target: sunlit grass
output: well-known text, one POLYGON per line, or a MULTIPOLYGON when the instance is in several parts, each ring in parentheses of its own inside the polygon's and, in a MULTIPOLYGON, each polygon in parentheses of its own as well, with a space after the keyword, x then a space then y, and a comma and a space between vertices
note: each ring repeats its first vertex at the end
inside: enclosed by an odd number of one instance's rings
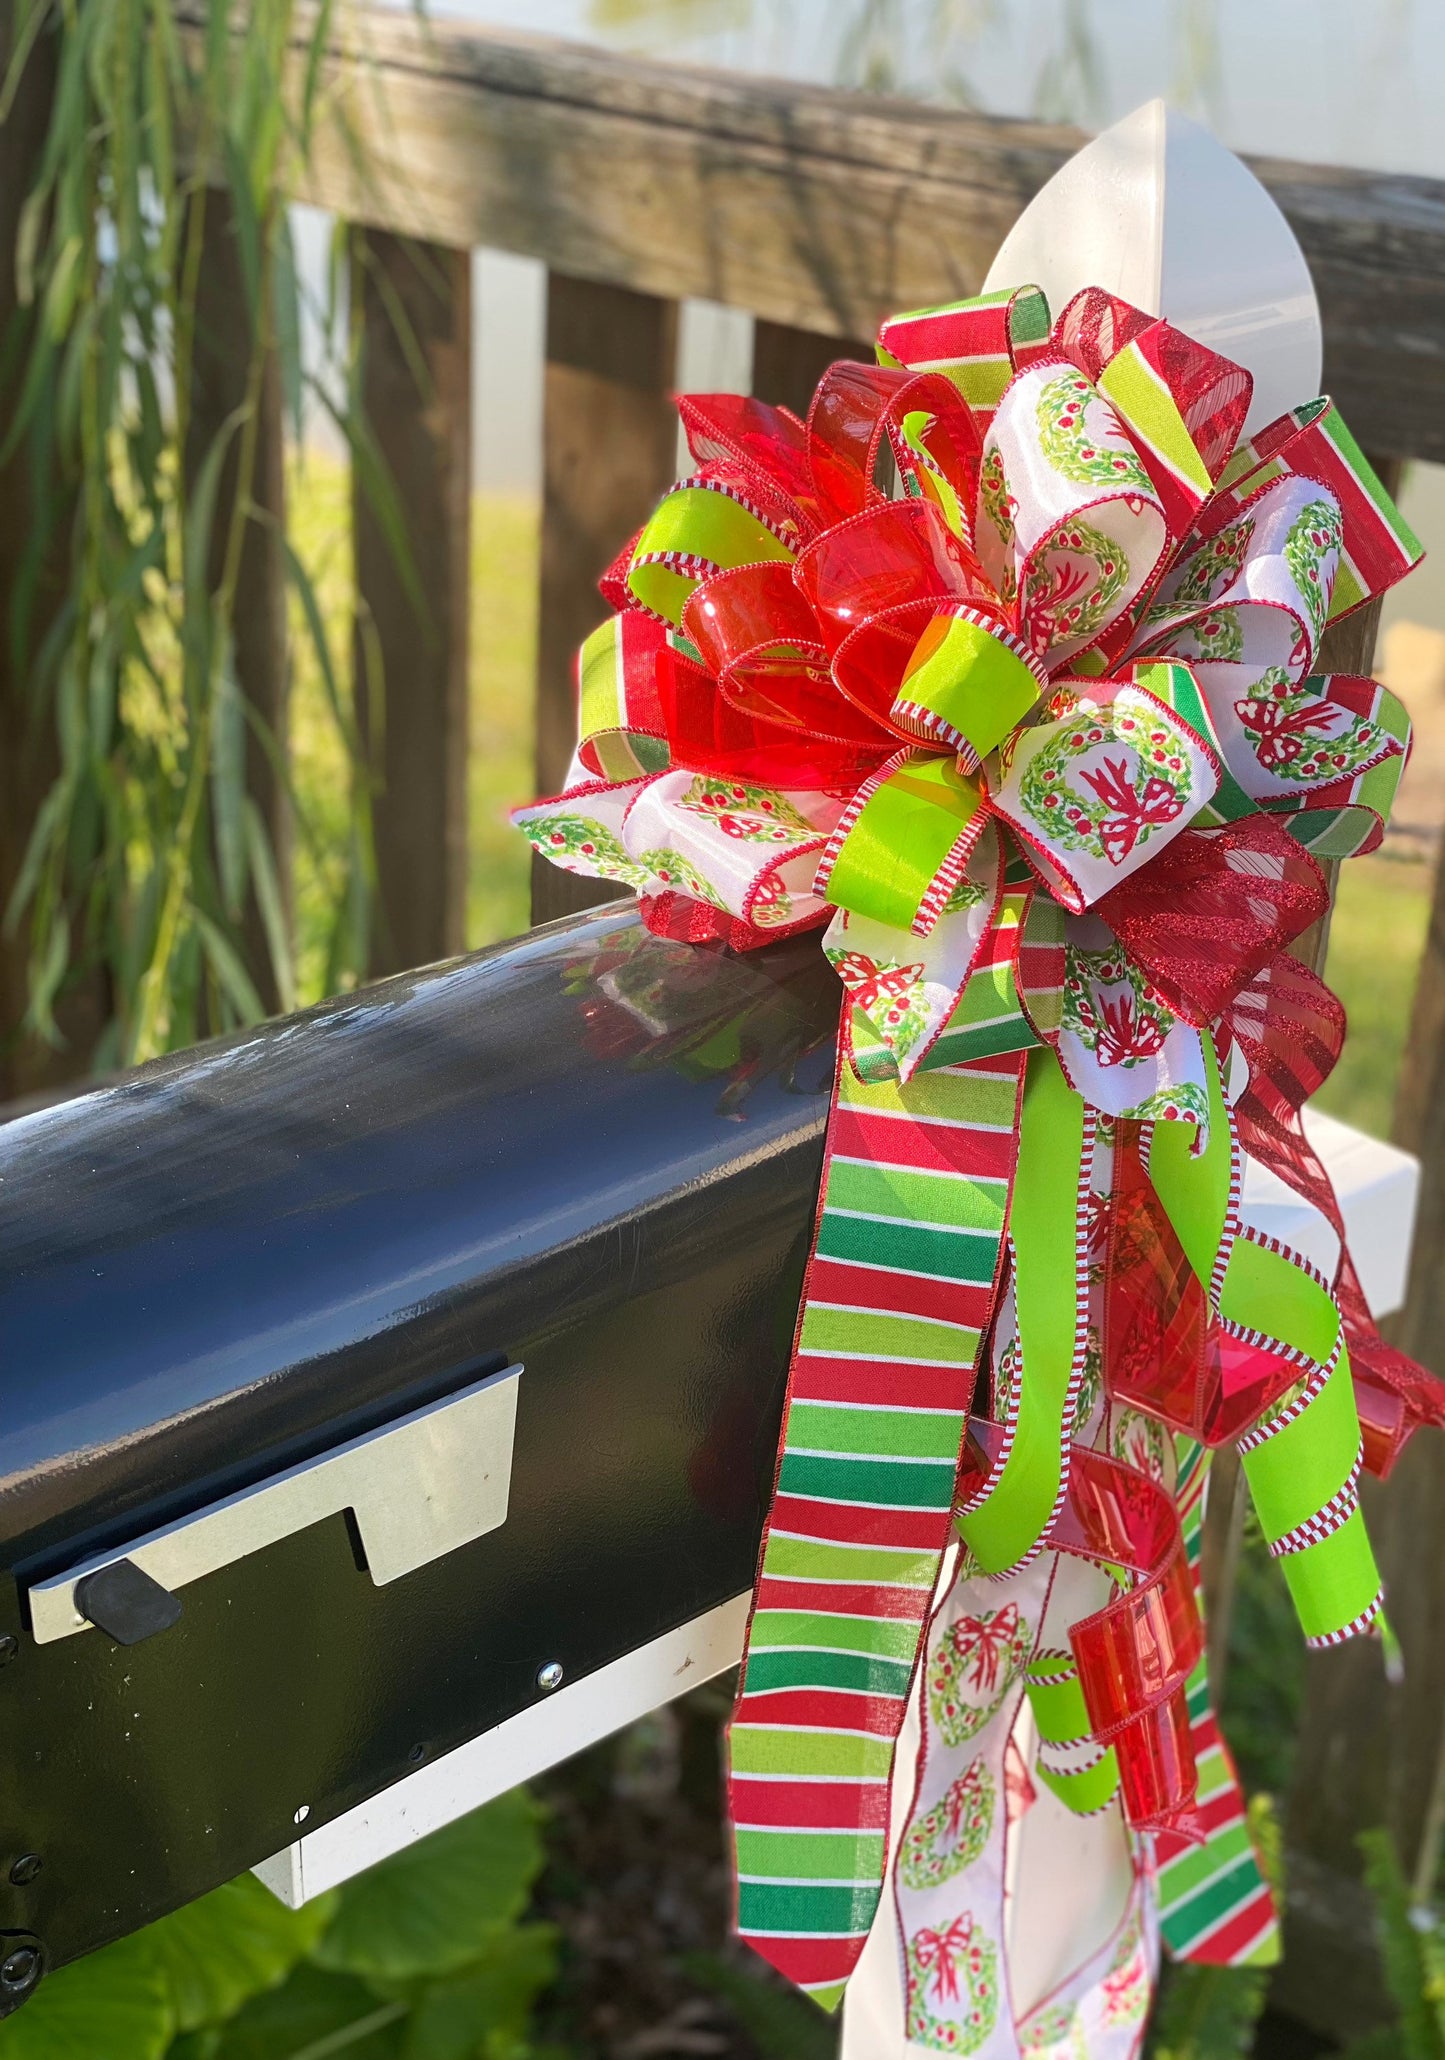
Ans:
POLYGON ((533 798, 532 753, 540 512, 534 500, 487 495, 474 500, 470 691, 471 733, 469 837, 468 943, 474 947, 525 931, 529 920, 531 848, 507 820, 507 810, 533 798))
MULTIPOLYGON (((537 505, 524 497, 477 496, 473 505, 470 705, 468 943, 472 948, 524 931, 529 919, 530 854, 524 841, 507 823, 507 808, 530 798, 538 533, 537 505)), ((295 655, 290 728, 291 771, 297 810, 294 875, 298 992, 303 1004, 323 997, 329 934, 345 874, 350 788, 344 744, 330 713, 323 673, 293 597, 292 646, 295 655)), ((291 470, 288 518, 292 540, 315 585, 340 692, 349 704, 352 678, 351 624, 353 599, 349 475, 344 463, 313 450, 291 470)))
MULTIPOLYGON (((331 715, 321 667, 305 625, 297 595, 289 596, 293 672, 289 732, 290 766, 296 809, 293 872, 293 896, 298 1000, 304 1005, 323 997, 331 923, 344 881, 351 789, 345 746, 331 715)), ((288 482, 288 527, 293 547, 309 572, 325 626, 338 687, 349 703, 351 687, 353 582, 349 469, 333 458, 310 451, 292 470, 288 482)))
POLYGON ((1345 1048, 1336 1072, 1317 1098, 1321 1107, 1374 1135, 1388 1138, 1396 1084, 1408 1029, 1416 978, 1429 919, 1431 871, 1421 862, 1379 856, 1354 860, 1342 867, 1331 928, 1325 978, 1346 1006, 1348 1024, 1345 1048))

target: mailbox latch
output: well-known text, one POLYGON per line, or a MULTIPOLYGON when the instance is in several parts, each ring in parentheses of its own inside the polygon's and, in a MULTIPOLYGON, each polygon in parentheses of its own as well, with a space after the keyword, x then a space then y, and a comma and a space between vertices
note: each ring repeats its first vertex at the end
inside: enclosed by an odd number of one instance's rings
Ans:
POLYGON ((37 1643, 53 1642, 96 1626, 123 1644, 132 1644, 172 1626, 182 1614, 177 1589, 345 1509, 352 1511, 373 1583, 384 1586, 500 1526, 507 1516, 520 1365, 514 1365, 436 1402, 29 1588, 31 1626, 37 1643))

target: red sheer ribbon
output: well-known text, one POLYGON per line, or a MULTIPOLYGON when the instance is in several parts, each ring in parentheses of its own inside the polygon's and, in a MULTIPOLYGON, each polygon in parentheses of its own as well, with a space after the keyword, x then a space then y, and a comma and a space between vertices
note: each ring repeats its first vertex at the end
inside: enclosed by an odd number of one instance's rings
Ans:
MULTIPOLYGON (((1125 1814, 1136 1830, 1167 1830, 1187 1838, 1198 1836, 1195 1811, 1197 1781, 1184 1686, 1203 1652, 1203 1635, 1177 1511, 1168 1492, 1141 1471, 1076 1443, 1070 1447, 1068 1489, 1048 1541, 1056 1547, 1135 1577, 1135 1582, 1099 1611, 1071 1626, 1069 1634, 1093 1737, 1116 1750, 1125 1814)), ((977 1418, 970 1423, 961 1484, 966 1494, 976 1473, 985 1477, 1001 1456, 1005 1427, 977 1418)))
POLYGON ((827 911, 788 925, 764 927, 683 894, 669 891, 655 896, 642 896, 639 909, 646 927, 657 936, 694 945, 720 943, 738 952, 750 951, 821 925, 827 918, 827 911))
POLYGON ((1216 1022, 1245 987, 1273 962, 1285 945, 1325 914, 1329 893, 1319 866, 1279 824, 1257 814, 1215 830, 1189 829, 1178 836, 1133 876, 1098 902, 1097 911, 1144 969, 1162 998, 1179 1017, 1200 1028, 1216 1022))
POLYGON ((1116 1128, 1111 1226, 1105 1278, 1103 1355, 1105 1384, 1111 1400, 1136 1408, 1211 1447, 1239 1440, 1299 1379, 1298 1366, 1287 1357, 1230 1336, 1214 1319, 1202 1287, 1148 1178, 1141 1147, 1141 1125, 1120 1120, 1116 1128))
POLYGON ((1340 1261, 1334 1288, 1343 1319, 1364 1439, 1365 1465, 1379 1478, 1388 1474, 1414 1430, 1429 1425, 1445 1428, 1445 1384, 1381 1338, 1348 1253, 1341 1211, 1327 1172, 1304 1133, 1299 1110, 1332 1072, 1343 1043, 1346 1019, 1341 1004, 1310 968, 1283 954, 1242 989, 1224 1019, 1248 1063, 1250 1079, 1234 1110, 1241 1144, 1323 1214, 1340 1239, 1340 1261))

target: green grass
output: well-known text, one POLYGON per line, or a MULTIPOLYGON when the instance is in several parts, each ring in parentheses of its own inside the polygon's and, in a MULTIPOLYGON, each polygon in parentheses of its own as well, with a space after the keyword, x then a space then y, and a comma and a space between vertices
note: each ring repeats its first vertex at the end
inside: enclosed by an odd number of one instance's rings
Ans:
POLYGON ((1320 1107, 1376 1136, 1388 1137, 1397 1078, 1408 1028, 1417 971, 1428 925, 1431 889, 1431 869, 1418 861, 1378 856, 1353 860, 1342 867, 1330 935, 1325 978, 1347 1008, 1348 1032, 1340 1064, 1318 1097, 1320 1107))
MULTIPOLYGON (((473 504, 467 945, 472 948, 525 931, 529 918, 530 853, 524 839, 507 824, 507 809, 532 798, 532 733, 538 551, 538 509, 530 499, 478 495, 473 504)), ((331 715, 325 681, 293 596, 294 672, 290 729, 291 764, 298 819, 294 866, 298 991, 303 1005, 323 996, 329 928, 344 879, 349 793, 345 749, 331 715)), ((290 473, 289 527, 295 548, 311 574, 327 630, 339 692, 349 706, 352 680, 351 622, 353 598, 348 470, 337 460, 311 451, 290 473)))
POLYGON ((532 749, 540 509, 530 500, 481 495, 474 501, 471 654, 468 941, 472 948, 525 931, 530 917, 531 852, 523 837, 508 823, 507 810, 533 799, 532 749))

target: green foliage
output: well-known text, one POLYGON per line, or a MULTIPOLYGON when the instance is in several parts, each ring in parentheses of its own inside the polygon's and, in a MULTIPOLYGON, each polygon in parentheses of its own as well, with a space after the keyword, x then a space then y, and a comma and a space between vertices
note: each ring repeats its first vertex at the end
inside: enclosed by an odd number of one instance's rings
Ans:
POLYGON ((6 2060, 92 2060, 103 2054, 119 2060, 162 2060, 170 2045, 176 2020, 165 1974, 152 1947, 149 1933, 137 1934, 49 1977, 23 2009, 0 2025, 0 2052, 6 2060))
POLYGON ((420 1975, 453 1973, 470 1966, 492 1932, 520 1917, 542 1857, 536 1810, 525 1790, 500 1798, 480 1815, 459 1820, 353 1883, 315 1955, 321 1965, 383 1984, 401 1984, 420 1975))
POLYGON ((229 2018, 251 1995, 278 1982, 321 1937, 335 1908, 334 1898, 320 1899, 298 1911, 289 1910, 250 1874, 228 1884, 152 1926, 146 1934, 151 1951, 165 1981, 176 2026, 182 2032, 199 2030, 229 2018))
POLYGON ((1370 2034, 1346 2049, 1347 2060, 1385 2060, 1386 2055, 1399 2055, 1401 2060, 1445 2060, 1445 1958, 1435 1910, 1414 1904, 1389 1833, 1382 1829, 1361 1833, 1358 1842, 1365 1861, 1364 1878, 1375 1907, 1377 1933, 1386 1985, 1398 2013, 1397 2025, 1370 2034))
POLYGON ((1305 1648, 1297 1617, 1277 1564, 1269 1554, 1254 1510, 1247 1510, 1236 1575, 1221 1719, 1247 1791, 1260 1789, 1277 1795, 1288 1792, 1304 1679, 1305 1648))
POLYGON ((1267 1999, 1268 1971, 1262 1968, 1217 1966, 1187 1963, 1171 1968, 1164 1982, 1149 2049, 1153 2060, 1244 2060, 1254 2049, 1255 2031, 1267 1999))
POLYGON ((1380 1137, 1389 1137, 1395 1092, 1430 913, 1432 874, 1427 864, 1384 855, 1354 860, 1341 868, 1330 927, 1325 977, 1346 1007, 1350 1030, 1337 1068, 1316 1099, 1316 1105, 1380 1137))
POLYGON ((690 1954, 684 1964, 690 1978, 725 2002, 764 2060, 832 2060, 838 2051, 839 2023, 799 1995, 760 1974, 756 1976, 717 1954, 690 1954))
MULTIPOLYGON (((285 783, 285 740, 271 734, 237 678, 236 607, 243 560, 272 518, 254 504, 269 363, 294 406, 301 393, 299 290, 284 195, 324 115, 318 57, 335 23, 331 0, 301 14, 295 0, 215 0, 186 28, 168 0, 16 1, 16 48, 5 90, 8 106, 54 64, 52 117, 19 235, 20 329, 5 341, 12 389, 6 452, 24 458, 36 514, 7 629, 19 672, 32 683, 34 724, 57 735, 60 771, 41 809, 5 920, 29 934, 28 1033, 61 1042, 57 1013, 69 987, 104 982, 115 1015, 95 1062, 134 1062, 258 1016, 268 986, 287 1004, 296 989, 279 869, 256 797, 268 760, 285 783), (207 413, 204 370, 223 351, 241 396, 222 422, 207 413), (237 283, 222 320, 212 305, 218 249, 237 283)), ((340 695, 333 716, 347 749, 355 838, 335 919, 334 985, 364 968, 370 793, 340 695)), ((328 679, 336 671, 305 567, 291 554, 287 570, 301 602, 300 625, 328 679)), ((327 395, 344 434, 357 438, 352 410, 327 395)), ((319 313, 320 334, 336 334, 330 308, 319 313)))
POLYGON ((24 2009, 0 2025, 0 2060, 323 2060, 345 2053, 347 2060, 530 2060, 527 2030, 536 1996, 552 1980, 557 1945, 550 1927, 518 1923, 543 1860, 538 1807, 521 1789, 485 1807, 299 1911, 288 1910, 252 1877, 244 1877, 128 1938, 48 1977, 24 2009))

